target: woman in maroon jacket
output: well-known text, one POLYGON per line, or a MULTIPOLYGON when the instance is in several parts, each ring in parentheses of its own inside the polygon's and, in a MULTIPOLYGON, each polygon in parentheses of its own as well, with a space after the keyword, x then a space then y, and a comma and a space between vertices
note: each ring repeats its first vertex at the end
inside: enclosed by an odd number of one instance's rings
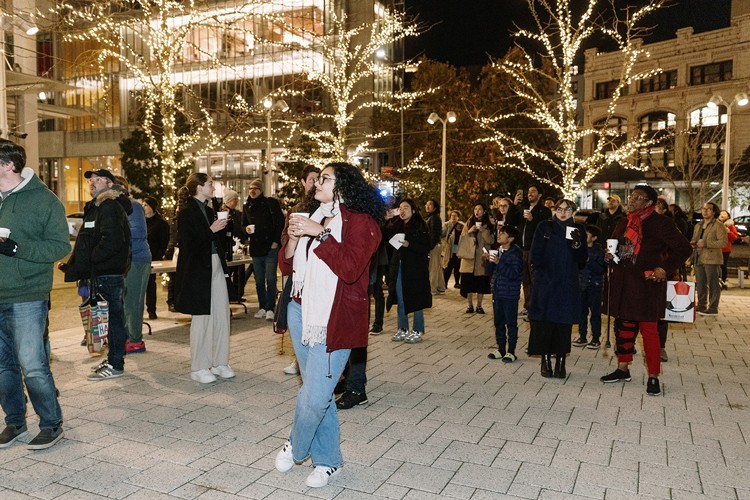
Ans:
POLYGON ((288 324, 303 383, 299 393, 290 437, 276 457, 275 466, 282 473, 311 456, 314 469, 305 483, 311 487, 321 487, 327 484, 330 477, 340 472, 343 462, 339 440, 339 424, 333 394, 334 388, 347 362, 351 349, 367 346, 369 302, 368 293, 370 259, 377 249, 381 238, 379 223, 384 219, 385 207, 376 190, 369 185, 356 167, 343 163, 332 163, 325 167, 306 200, 308 209, 291 215, 288 231, 289 239, 283 246, 280 255, 280 267, 284 275, 292 274, 292 297, 287 310, 288 324))

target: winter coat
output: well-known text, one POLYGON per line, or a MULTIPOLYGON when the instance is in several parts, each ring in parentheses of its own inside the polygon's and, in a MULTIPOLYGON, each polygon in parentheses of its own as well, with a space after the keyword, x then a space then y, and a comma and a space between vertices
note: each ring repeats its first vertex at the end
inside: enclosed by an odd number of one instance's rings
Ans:
POLYGON ((100 192, 84 206, 83 223, 78 234, 72 256, 66 266, 65 281, 69 282, 98 276, 125 275, 129 268, 131 257, 131 239, 128 216, 133 210, 133 203, 123 192, 111 188, 100 192))
POLYGON ((164 220, 159 213, 155 213, 152 217, 146 219, 147 231, 147 239, 149 247, 153 260, 164 260, 170 237, 170 226, 168 222, 164 220))
MULTIPOLYGON (((340 205, 342 218, 342 233, 340 242, 330 235, 313 250, 338 278, 332 310, 328 321, 326 342, 327 352, 367 346, 369 326, 369 300, 368 293, 370 261, 381 240, 381 232, 376 221, 367 214, 349 211, 344 204, 340 205)), ((283 275, 291 275, 293 270, 293 255, 289 258, 285 258, 285 249, 288 239, 279 253, 279 266, 283 275)))
POLYGON ((597 241, 592 246, 587 248, 587 258, 585 266, 580 272, 579 277, 579 283, 580 289, 597 288, 602 288, 604 281, 605 264, 604 257, 604 251, 597 241))
POLYGON ((429 245, 431 249, 441 242, 442 225, 442 221, 438 211, 434 211, 430 213, 426 221, 429 237, 429 245))
POLYGON ((716 219, 714 219, 703 229, 703 222, 695 225, 691 242, 695 244, 700 239, 704 240, 705 248, 696 248, 694 257, 696 263, 707 265, 716 264, 723 264, 722 248, 726 246, 728 242, 728 230, 726 226, 716 219))
POLYGON ((520 247, 512 243, 508 250, 500 252, 500 260, 498 264, 488 262, 487 269, 491 277, 493 300, 518 300, 520 297, 520 290, 523 274, 523 253, 520 247))
POLYGON ((494 240, 493 234, 490 227, 489 229, 485 224, 480 231, 470 232, 466 226, 461 234, 461 238, 474 238, 476 241, 474 259, 461 259, 459 270, 460 273, 472 273, 476 276, 487 276, 486 263, 482 257, 484 252, 482 249, 489 250, 494 240))
POLYGON ((610 238, 619 221, 627 215, 620 204, 614 214, 610 213, 608 208, 604 208, 599 215, 596 222, 597 227, 601 230, 601 234, 600 241, 605 241, 610 238))
POLYGON ((728 219, 723 223, 727 227, 728 233, 728 242, 726 246, 722 249, 722 253, 731 253, 732 247, 733 242, 739 238, 739 234, 737 229, 732 219, 728 219))
POLYGON ((265 257, 270 251, 274 242, 281 246, 281 237, 285 222, 279 201, 274 198, 267 198, 262 194, 257 198, 248 198, 243 208, 242 227, 252 224, 256 226, 254 233, 248 235, 250 255, 254 257, 265 257))
POLYGON ((225 275, 228 275, 224 254, 224 236, 222 231, 215 233, 210 229, 210 225, 216 220, 216 214, 210 206, 205 207, 205 215, 196 198, 190 197, 185 205, 180 211, 177 218, 177 238, 179 250, 175 278, 175 309, 181 313, 195 315, 209 315, 211 310, 212 248, 212 242, 216 247, 217 253, 220 258, 225 275))
POLYGON ((128 220, 131 237, 131 261, 138 262, 145 262, 150 263, 153 259, 149 247, 147 237, 147 223, 143 206, 138 201, 132 204, 133 211, 128 216, 128 220))
POLYGON ((530 255, 533 273, 533 283, 531 304, 528 308, 529 319, 535 321, 547 321, 560 324, 576 324, 580 318, 579 295, 579 271, 585 266, 588 254, 585 242, 585 226, 574 223, 572 218, 562 222, 555 217, 550 221, 543 221, 537 226, 530 255), (579 231, 578 240, 565 239, 567 226, 575 226, 579 231))
POLYGON ((446 222, 443 226, 441 234, 442 236, 442 267, 447 268, 451 259, 455 253, 454 246, 458 244, 464 224, 460 221, 455 222, 457 223, 446 222))
POLYGON ((523 250, 530 250, 532 246, 536 231, 537 226, 542 222, 551 219, 553 213, 547 208, 543 204, 540 200, 531 210, 532 220, 528 221, 522 216, 524 209, 529 209, 530 206, 525 202, 523 206, 520 209, 521 218, 520 218, 518 228, 521 234, 521 240, 519 243, 523 250))
POLYGON ((54 262, 66 256, 70 250, 69 234, 63 204, 34 173, 31 168, 26 167, 21 172, 22 182, 0 201, 0 226, 11 230, 10 238, 18 244, 16 255, 12 256, 0 255, 0 303, 4 304, 48 300, 53 283, 53 268, 54 262))
POLYGON ((397 303, 397 291, 396 282, 400 265, 402 276, 402 283, 404 307, 407 314, 432 307, 432 298, 429 277, 429 260, 428 256, 431 249, 428 232, 426 224, 413 218, 407 225, 400 219, 395 219, 385 228, 389 239, 396 233, 405 233, 405 239, 408 243, 408 247, 402 246, 393 253, 389 264, 387 310, 397 303))
MULTIPOLYGON (((683 236, 670 218, 654 212, 642 222, 642 239, 640 251, 635 259, 621 259, 619 263, 610 263, 610 270, 611 283, 609 287, 609 305, 605 305, 605 310, 610 306, 612 316, 625 320, 654 322, 664 317, 666 305, 666 282, 659 283, 645 278, 644 273, 659 267, 665 270, 668 277, 674 276, 679 268, 691 254, 692 249, 688 240, 683 236)), ((611 238, 621 240, 625 233, 628 221, 627 217, 620 220, 613 233, 611 238)), ((604 294, 606 302, 608 294, 604 294)))

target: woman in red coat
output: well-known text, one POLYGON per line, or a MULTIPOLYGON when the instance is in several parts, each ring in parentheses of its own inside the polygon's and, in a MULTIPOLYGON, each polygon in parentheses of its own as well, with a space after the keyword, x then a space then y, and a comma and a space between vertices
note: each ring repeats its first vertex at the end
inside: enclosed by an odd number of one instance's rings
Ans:
POLYGON ((729 214, 726 210, 722 210, 719 215, 718 220, 726 226, 728 230, 728 244, 722 249, 723 259, 723 263, 721 267, 721 288, 725 290, 728 288, 727 283, 727 272, 728 260, 732 250, 732 244, 739 238, 739 234, 735 225, 729 214))
POLYGON ((281 472, 288 472, 296 464, 311 458, 314 469, 305 482, 309 487, 321 487, 327 484, 330 477, 339 473, 343 464, 339 435, 339 425, 333 392, 347 362, 351 349, 367 346, 369 302, 368 292, 370 260, 377 249, 381 238, 379 223, 383 221, 385 210, 384 203, 375 189, 369 185, 356 167, 343 163, 332 163, 324 168, 315 186, 306 199, 306 210, 294 213, 289 222, 288 241, 283 244, 280 259, 282 274, 290 275, 293 282, 290 302, 287 311, 287 321, 302 379, 290 437, 276 457, 276 469, 281 472))

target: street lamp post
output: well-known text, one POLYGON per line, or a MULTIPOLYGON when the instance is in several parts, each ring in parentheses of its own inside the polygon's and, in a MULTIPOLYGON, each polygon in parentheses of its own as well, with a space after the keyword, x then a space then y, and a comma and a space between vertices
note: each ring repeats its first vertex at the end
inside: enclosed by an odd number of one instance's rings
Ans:
POLYGON ((264 186, 264 193, 268 196, 272 195, 274 190, 272 156, 272 115, 274 111, 286 112, 290 109, 288 105, 283 99, 275 100, 268 98, 263 101, 263 105, 266 110, 267 130, 266 152, 265 165, 264 186))
POLYGON ((447 123, 454 123, 458 117, 453 111, 448 111, 444 120, 436 113, 431 113, 427 120, 430 125, 434 125, 438 120, 442 123, 442 143, 441 166, 441 179, 440 210, 441 220, 445 223, 446 211, 445 201, 446 193, 446 150, 447 128, 447 123))
POLYGON ((722 190, 722 209, 729 211, 729 183, 731 152, 731 135, 732 113, 734 105, 744 107, 749 103, 747 93, 741 92, 736 94, 731 103, 727 103, 721 96, 713 95, 706 105, 711 108, 716 108, 720 105, 726 106, 727 110, 727 118, 725 130, 725 146, 723 167, 722 190))

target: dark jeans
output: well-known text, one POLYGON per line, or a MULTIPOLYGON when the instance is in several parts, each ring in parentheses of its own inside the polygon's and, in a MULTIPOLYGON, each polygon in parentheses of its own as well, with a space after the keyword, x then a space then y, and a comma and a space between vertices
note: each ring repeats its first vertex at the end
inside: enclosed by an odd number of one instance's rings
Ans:
POLYGON ((579 336, 583 339, 587 338, 588 324, 588 313, 591 312, 591 328, 592 340, 599 341, 601 334, 601 325, 602 287, 588 287, 580 290, 580 295, 581 315, 579 323, 579 336))
POLYGON ((444 276, 444 280, 447 288, 448 280, 452 272, 456 286, 460 286, 460 259, 454 254, 452 254, 447 267, 443 268, 444 276))
POLYGON ((515 350, 518 337, 518 299, 497 299, 493 296, 493 306, 495 333, 498 349, 502 354, 506 354, 506 327, 507 329, 507 352, 515 354, 515 350))
POLYGON ((270 250, 267 255, 257 257, 253 255, 253 265, 256 282, 256 290, 259 304, 259 308, 268 311, 275 311, 277 291, 277 274, 278 254, 279 248, 275 248, 270 250))
POLYGON ((367 346, 352 349, 348 363, 344 373, 344 377, 346 382, 346 390, 361 394, 365 393, 367 379, 366 374, 367 346))
POLYGON ((156 314, 156 292, 157 294, 156 281, 157 275, 152 273, 149 277, 147 284, 146 291, 146 309, 149 315, 156 314))
POLYGON ((723 263, 721 269, 721 278, 722 282, 726 282, 727 280, 728 261, 730 256, 730 252, 723 252, 723 263))
POLYGON ((125 346, 128 335, 125 320, 123 299, 124 283, 124 277, 121 275, 111 275, 109 276, 100 276, 95 279, 96 285, 96 292, 102 295, 109 304, 108 356, 108 362, 114 369, 123 370, 124 366, 125 346))
POLYGON ((373 326, 378 326, 382 327, 384 319, 385 305, 385 298, 383 290, 383 279, 387 272, 387 266, 377 266, 376 274, 372 288, 372 294, 374 298, 375 306, 375 315, 373 323, 373 326))

